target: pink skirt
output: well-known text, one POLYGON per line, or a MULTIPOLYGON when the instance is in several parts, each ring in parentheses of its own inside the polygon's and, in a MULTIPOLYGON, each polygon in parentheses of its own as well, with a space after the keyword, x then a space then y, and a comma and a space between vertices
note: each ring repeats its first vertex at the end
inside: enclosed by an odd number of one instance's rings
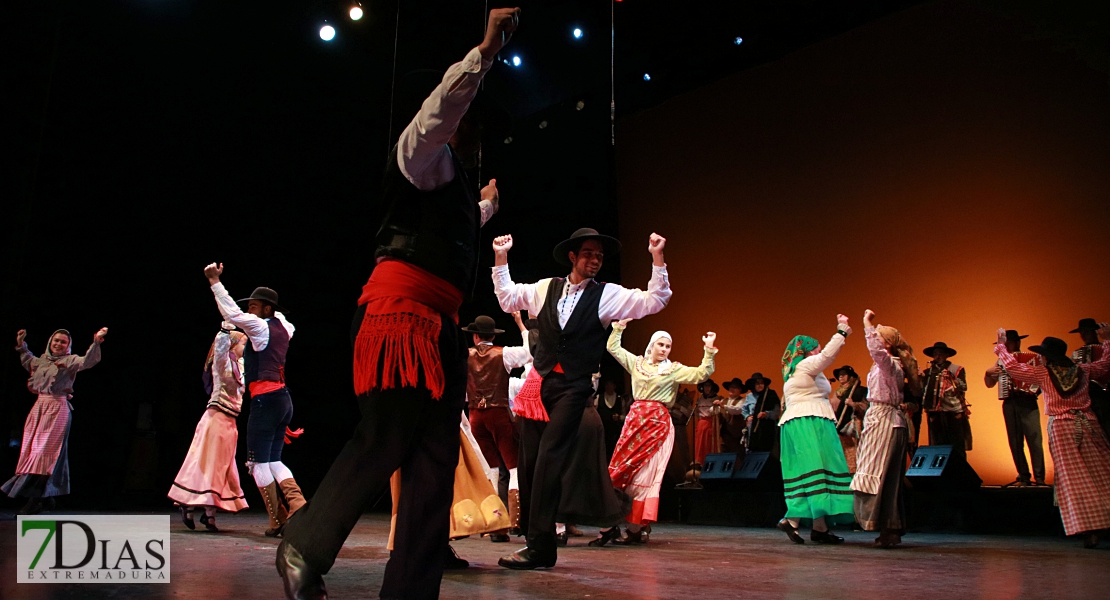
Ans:
POLYGON ((1051 418, 1048 425, 1049 448, 1055 471, 1055 492, 1066 534, 1070 535, 1110 528, 1110 446, 1097 421, 1090 419, 1085 424, 1072 419, 1051 418), (1075 443, 1078 436, 1081 443, 1075 443))
POLYGON ((62 449, 68 435, 71 407, 66 397, 41 394, 26 418, 20 455, 15 474, 52 475, 61 455, 62 449))
POLYGON ((238 433, 234 418, 214 408, 208 408, 200 419, 186 458, 167 495, 177 503, 188 506, 212 506, 228 512, 237 512, 248 507, 241 487, 235 457, 238 433))

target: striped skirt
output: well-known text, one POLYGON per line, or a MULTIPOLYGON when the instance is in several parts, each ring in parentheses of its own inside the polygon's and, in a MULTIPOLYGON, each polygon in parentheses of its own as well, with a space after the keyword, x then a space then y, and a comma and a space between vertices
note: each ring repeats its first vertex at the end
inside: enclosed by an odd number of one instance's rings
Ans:
POLYGON ((40 394, 28 415, 25 422, 20 456, 14 476, 0 488, 11 497, 49 497, 69 494, 68 441, 72 408, 66 397, 40 394))
POLYGON ((816 415, 790 419, 780 428, 781 456, 787 512, 786 518, 809 519, 825 518, 828 525, 853 522, 853 494, 849 487, 852 477, 849 473, 834 421, 816 415))
POLYGON ((1055 470, 1055 492, 1066 534, 1070 535, 1110 528, 1110 446, 1097 421, 1093 419, 1066 419, 1050 418, 1048 428, 1048 443, 1055 470))
POLYGON ((668 410, 662 403, 653 401, 635 401, 631 407, 609 466, 609 473, 615 487, 626 492, 632 498, 632 511, 626 518, 627 523, 642 524, 657 521, 659 497, 662 480, 674 445, 675 429, 668 410))

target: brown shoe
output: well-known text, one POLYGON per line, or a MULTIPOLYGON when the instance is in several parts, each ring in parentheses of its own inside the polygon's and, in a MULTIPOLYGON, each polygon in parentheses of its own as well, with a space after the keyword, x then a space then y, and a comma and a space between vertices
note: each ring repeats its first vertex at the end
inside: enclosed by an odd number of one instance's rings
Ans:
POLYGON ((302 507, 307 504, 298 485, 292 477, 278 482, 278 485, 288 504, 288 516, 292 516, 302 507))
POLYGON ((258 488, 262 496, 270 519, 268 529, 264 532, 267 537, 275 537, 280 535, 288 518, 288 513, 281 501, 278 487, 276 482, 272 482, 265 487, 258 488))

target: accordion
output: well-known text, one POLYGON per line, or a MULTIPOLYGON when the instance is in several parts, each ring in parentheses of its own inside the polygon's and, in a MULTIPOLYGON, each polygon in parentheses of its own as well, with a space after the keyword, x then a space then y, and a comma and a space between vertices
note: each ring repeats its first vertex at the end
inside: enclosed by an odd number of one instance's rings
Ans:
MULTIPOLYGON (((999 400, 1009 398, 1011 392, 1015 390, 1035 396, 1040 393, 1040 389, 1038 385, 1034 384, 1028 384, 1014 380, 1002 365, 1001 359, 998 364, 1001 370, 999 378, 998 393, 999 400)), ((1020 352, 1013 355, 1019 362, 1030 365, 1035 366, 1043 364, 1039 354, 1020 352)))

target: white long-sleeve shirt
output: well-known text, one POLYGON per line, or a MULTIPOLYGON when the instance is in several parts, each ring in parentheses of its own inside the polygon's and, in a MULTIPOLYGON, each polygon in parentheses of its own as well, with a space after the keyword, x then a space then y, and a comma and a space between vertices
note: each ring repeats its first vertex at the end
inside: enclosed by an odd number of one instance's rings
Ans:
MULTIPOLYGON (((666 306, 672 294, 669 284, 666 266, 653 266, 647 291, 625 288, 615 284, 606 284, 603 288, 598 309, 598 316, 602 326, 607 327, 612 321, 628 318, 639 319, 658 312, 666 306)), ((511 280, 508 265, 492 267, 494 290, 502 309, 507 312, 526 310, 532 315, 538 315, 543 308, 553 278, 544 279, 534 284, 518 284, 511 280)), ((584 280, 577 284, 571 284, 568 278, 565 282, 557 307, 560 328, 565 327, 576 306, 582 291, 590 280, 584 280)))
MULTIPOLYGON (((224 319, 242 329, 247 335, 250 340, 255 351, 261 352, 268 346, 269 338, 269 319, 264 319, 249 313, 244 313, 226 290, 221 281, 211 286, 218 307, 224 319)), ((294 335, 295 327, 287 321, 281 312, 275 312, 275 316, 281 323, 288 333, 290 338, 294 335)))
POLYGON ((837 332, 819 354, 807 357, 797 364, 793 375, 784 383, 783 390, 785 409, 779 423, 780 427, 793 418, 809 416, 817 416, 835 421, 835 416, 829 400, 831 386, 823 371, 832 365, 845 342, 845 336, 837 332))
MULTIPOLYGON (((441 82, 423 103, 419 112, 399 136, 397 148, 397 161, 402 174, 418 189, 425 191, 435 190, 450 183, 456 175, 448 144, 477 93, 482 79, 493 63, 483 59, 478 49, 474 47, 464 59, 448 68, 441 82)), ((479 203, 481 211, 481 224, 485 224, 495 211, 492 201, 484 200, 479 203)))

